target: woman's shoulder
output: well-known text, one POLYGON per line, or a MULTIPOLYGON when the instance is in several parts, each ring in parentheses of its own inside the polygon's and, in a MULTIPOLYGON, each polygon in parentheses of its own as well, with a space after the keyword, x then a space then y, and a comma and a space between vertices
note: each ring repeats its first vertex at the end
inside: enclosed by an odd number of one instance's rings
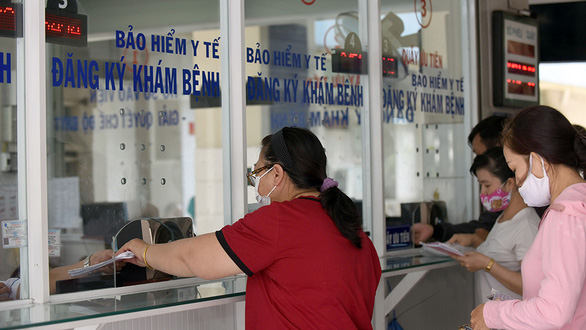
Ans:
POLYGON ((569 186, 565 189, 562 192, 557 198, 555 202, 556 203, 559 201, 579 201, 586 202, 586 183, 576 183, 569 186))
POLYGON ((532 222, 539 221, 540 217, 535 208, 531 207, 526 207, 519 211, 515 216, 532 222))
POLYGON ((586 183, 578 183, 572 185, 568 187, 558 196, 554 202, 549 208, 550 211, 555 211, 564 213, 575 216, 582 217, 586 219, 586 183))

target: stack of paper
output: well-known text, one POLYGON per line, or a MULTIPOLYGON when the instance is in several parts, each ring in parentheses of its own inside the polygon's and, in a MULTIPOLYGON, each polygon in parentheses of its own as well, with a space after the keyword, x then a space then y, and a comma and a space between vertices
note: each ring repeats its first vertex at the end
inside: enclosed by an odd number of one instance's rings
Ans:
POLYGON ((438 252, 442 253, 444 255, 451 256, 449 255, 465 256, 462 252, 451 246, 440 242, 427 243, 419 242, 419 244, 423 246, 424 249, 431 249, 438 252))
POLYGON ((128 251, 116 256, 116 257, 94 265, 93 266, 85 267, 69 270, 68 273, 71 277, 76 277, 88 274, 94 271, 110 264, 116 261, 126 259, 130 259, 134 257, 134 254, 130 251, 128 251))

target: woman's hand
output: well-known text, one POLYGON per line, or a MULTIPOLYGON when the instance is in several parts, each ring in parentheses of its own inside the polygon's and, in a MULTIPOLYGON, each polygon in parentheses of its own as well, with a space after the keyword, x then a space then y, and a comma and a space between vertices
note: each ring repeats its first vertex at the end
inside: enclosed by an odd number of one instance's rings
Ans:
POLYGON ((489 262, 490 258, 478 252, 468 252, 463 256, 451 255, 451 257, 459 262, 461 266, 465 267, 468 271, 473 272, 483 269, 485 269, 489 262))
POLYGON ((133 251, 134 257, 130 259, 126 259, 125 261, 136 265, 141 267, 145 267, 146 265, 143 259, 145 250, 149 245, 142 240, 138 239, 133 239, 120 248, 116 254, 117 255, 127 251, 133 251))
POLYGON ((418 223, 414 223, 411 229, 414 235, 414 240, 415 244, 419 244, 419 242, 424 242, 431 238, 434 232, 434 227, 428 224, 418 223))
POLYGON ((449 244, 453 244, 455 243, 460 245, 469 247, 470 246, 474 246, 475 248, 475 235, 473 234, 455 234, 446 242, 449 244))
MULTIPOLYGON (((90 265, 94 265, 99 263, 105 261, 112 259, 114 254, 112 250, 108 249, 106 250, 102 250, 95 253, 91 255, 90 260, 90 265)), ((111 264, 99 269, 103 272, 109 274, 114 274, 114 266, 115 265, 111 264)), ((120 271, 125 264, 126 264, 126 260, 115 261, 116 267, 116 271, 120 271)))
POLYGON ((473 330, 489 330, 489 329, 484 320, 483 313, 484 304, 479 304, 471 313, 471 323, 473 330))
POLYGON ((10 288, 3 283, 0 283, 0 301, 13 300, 9 297, 11 292, 10 288))

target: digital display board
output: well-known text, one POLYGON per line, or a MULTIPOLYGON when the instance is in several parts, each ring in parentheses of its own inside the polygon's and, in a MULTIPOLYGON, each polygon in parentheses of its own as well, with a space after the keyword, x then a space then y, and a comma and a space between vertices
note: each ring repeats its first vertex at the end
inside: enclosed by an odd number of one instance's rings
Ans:
MULTIPOLYGON (((66 10, 49 8, 45 8, 45 22, 46 42, 81 47, 87 47, 87 16, 66 10)), ((0 3, 0 36, 7 37, 22 37, 22 4, 18 3, 0 3)))
POLYGON ((18 3, 0 3, 0 36, 9 37, 22 37, 22 4, 18 3))
POLYGON ((47 42, 79 47, 83 47, 87 46, 87 16, 68 12, 60 10, 55 10, 47 8, 45 11, 45 22, 46 40, 47 42))
POLYGON ((391 56, 383 56, 382 59, 383 73, 383 77, 389 77, 394 78, 398 77, 398 63, 399 59, 391 56))
POLYGON ((535 77, 536 73, 536 66, 534 65, 523 63, 516 62, 512 61, 508 61, 507 64, 507 72, 513 74, 525 75, 535 77))
POLYGON ((357 74, 363 74, 367 73, 367 69, 366 52, 356 52, 348 51, 341 49, 333 49, 332 56, 332 72, 346 73, 357 74))
POLYGON ((538 33, 537 20, 533 18, 500 11, 494 11, 493 16, 493 100, 495 106, 524 107, 539 104, 538 73, 538 33))

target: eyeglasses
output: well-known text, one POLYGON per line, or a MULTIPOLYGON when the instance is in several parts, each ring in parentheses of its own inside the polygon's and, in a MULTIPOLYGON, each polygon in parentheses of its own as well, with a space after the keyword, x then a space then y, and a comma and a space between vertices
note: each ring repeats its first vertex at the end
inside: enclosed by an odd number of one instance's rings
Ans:
POLYGON ((250 172, 246 174, 248 181, 249 184, 254 187, 255 185, 255 181, 250 177, 254 176, 257 177, 255 176, 263 171, 264 170, 273 167, 273 164, 269 164, 271 165, 266 165, 250 172))

